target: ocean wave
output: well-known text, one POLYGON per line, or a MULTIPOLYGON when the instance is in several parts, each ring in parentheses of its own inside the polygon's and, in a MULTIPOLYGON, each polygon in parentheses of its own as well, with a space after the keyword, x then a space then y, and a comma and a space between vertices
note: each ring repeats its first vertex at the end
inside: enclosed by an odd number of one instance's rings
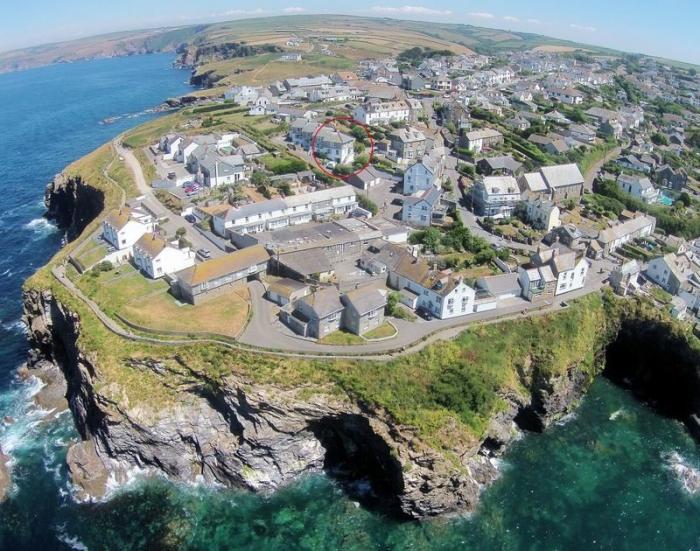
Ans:
POLYGON ((28 329, 26 323, 22 319, 18 319, 13 321, 7 322, 0 322, 0 326, 7 331, 13 333, 20 335, 27 334, 28 329))
POLYGON ((667 452, 662 454, 662 458, 666 467, 674 476, 686 493, 692 496, 700 494, 700 469, 696 466, 691 464, 689 460, 678 453, 679 452, 667 452))
POLYGON ((56 526, 56 536, 59 541, 63 543, 71 549, 78 551, 88 551, 88 548, 77 536, 73 536, 67 533, 65 524, 56 526))
POLYGON ((45 236, 58 231, 58 227, 54 224, 45 218, 41 217, 32 220, 24 225, 23 228, 31 231, 40 236, 45 236))

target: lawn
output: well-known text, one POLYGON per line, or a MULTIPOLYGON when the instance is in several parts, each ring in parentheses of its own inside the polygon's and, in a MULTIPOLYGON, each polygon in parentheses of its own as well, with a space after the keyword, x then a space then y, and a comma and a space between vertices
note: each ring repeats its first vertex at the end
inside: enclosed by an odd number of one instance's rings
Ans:
POLYGON ((107 246, 103 243, 95 243, 89 240, 86 244, 74 258, 82 265, 85 270, 89 269, 93 266, 101 261, 107 254, 107 246))
POLYGON ((365 340, 359 336, 344 330, 338 330, 318 340, 318 344, 333 345, 341 345, 348 346, 358 344, 362 344, 365 340))
POLYGON ((248 310, 248 293, 246 289, 235 290, 198 305, 180 304, 168 291, 168 284, 162 279, 152 280, 143 276, 130 265, 124 265, 108 272, 103 272, 96 276, 91 274, 83 275, 78 282, 79 287, 89 296, 98 303, 105 312, 111 315, 118 314, 130 322, 155 330, 200 333, 212 333, 230 336, 237 335, 246 322, 248 310))
POLYGON ((396 328, 392 324, 387 321, 385 321, 382 325, 364 334, 364 337, 369 340, 378 339, 382 339, 395 336, 397 332, 396 328))
POLYGON ((132 173, 126 165, 124 161, 121 161, 117 158, 115 158, 107 170, 107 175, 115 181, 125 192, 127 197, 138 195, 137 190, 132 173))

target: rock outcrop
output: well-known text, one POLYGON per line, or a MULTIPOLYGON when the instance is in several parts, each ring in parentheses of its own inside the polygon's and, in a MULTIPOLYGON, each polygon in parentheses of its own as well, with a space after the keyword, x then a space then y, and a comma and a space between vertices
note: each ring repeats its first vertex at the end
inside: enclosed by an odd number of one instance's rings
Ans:
POLYGON ((47 208, 46 218, 55 221, 60 228, 66 232, 66 237, 69 241, 75 239, 91 221, 95 219, 104 208, 104 195, 102 191, 84 182, 81 177, 68 175, 60 173, 48 184, 45 194, 45 204, 47 208))
POLYGON ((0 503, 2 503, 6 498, 10 488, 11 482, 9 470, 7 465, 8 457, 3 454, 2 448, 0 448, 0 503))
MULTIPOLYGON (((449 454, 428 447, 416 434, 414 429, 397 424, 386 412, 371 408, 324 388, 287 388, 255 383, 233 375, 217 382, 199 378, 196 384, 180 384, 177 403, 160 407, 126 406, 109 397, 98 365, 77 346, 81 330, 81 318, 59 302, 49 291, 26 290, 24 297, 26 317, 30 338, 29 368, 57 365, 66 378, 68 402, 83 442, 72 447, 68 454, 69 468, 82 498, 104 496, 107 480, 123 481, 135 470, 158 472, 177 480, 214 482, 261 492, 273 491, 307 473, 324 471, 343 480, 369 479, 381 507, 395 514, 416 519, 448 513, 474 510, 481 490, 499 476, 491 457, 499 455, 519 432, 519 420, 537 417, 543 426, 572 408, 586 388, 575 376, 576 366, 562 380, 540 380, 531 374, 532 396, 504 395, 505 408, 492 420, 485 440, 449 450, 449 454)), ((170 368, 159 358, 133 358, 129 367, 172 380, 170 368)), ((190 368, 183 359, 175 357, 185 372, 190 368)))

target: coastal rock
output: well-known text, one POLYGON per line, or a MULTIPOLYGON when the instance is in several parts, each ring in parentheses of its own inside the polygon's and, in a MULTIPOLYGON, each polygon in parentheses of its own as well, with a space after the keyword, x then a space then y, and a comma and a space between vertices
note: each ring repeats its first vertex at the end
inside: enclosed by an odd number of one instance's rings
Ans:
POLYGON ((1 447, 0 450, 0 503, 2 503, 6 498, 9 491, 11 485, 11 481, 9 469, 6 463, 9 461, 9 457, 3 454, 1 447))
POLYGON ((70 241, 79 235, 91 221, 95 219, 104 208, 104 196, 102 191, 88 185, 78 176, 70 176, 64 173, 60 173, 48 184, 45 192, 46 218, 55 221, 59 227, 66 232, 66 238, 70 241))
POLYGON ((72 481, 76 489, 75 498, 79 501, 87 501, 93 499, 100 499, 106 495, 109 472, 98 455, 92 441, 84 441, 73 445, 69 448, 66 459, 72 481))
MULTIPOLYGON (((653 342, 660 351, 683 350, 682 334, 657 329, 656 340, 646 340, 653 321, 646 320, 647 333, 611 323, 610 334, 600 335, 594 362, 587 358, 553 371, 539 358, 523 358, 518 373, 518 391, 512 390, 501 397, 501 404, 481 441, 455 443, 448 455, 427 445, 413 428, 400 425, 387 412, 356 401, 336 389, 305 385, 289 388, 251 380, 234 374, 210 380, 173 349, 163 357, 139 355, 125 359, 125 367, 170 391, 166 400, 130 402, 117 383, 107 383, 98 361, 80 347, 81 317, 54 296, 50 290, 26 289, 24 295, 25 317, 30 341, 29 368, 47 370, 49 365, 58 367, 65 378, 68 403, 83 442, 71 448, 67 460, 81 499, 103 496, 108 480, 118 484, 127 480, 132 472, 159 473, 178 481, 215 483, 269 493, 308 473, 324 472, 341 481, 351 494, 353 481, 368 481, 383 510, 411 519, 474 511, 481 491, 499 476, 495 459, 524 430, 543 430, 576 406, 595 374, 602 371, 606 345, 618 338, 636 350, 641 343, 653 342), (624 341, 646 335, 643 341, 624 341), (665 334, 667 347, 661 345, 665 334)), ((655 384, 671 396, 671 385, 681 381, 692 390, 699 363, 691 350, 673 356, 685 377, 658 379, 655 384)), ((617 375, 629 375, 631 381, 643 380, 648 371, 636 372, 622 365, 617 375)), ((677 412, 695 413, 696 395, 691 391, 688 402, 677 412)), ((663 372, 661 365, 644 367, 660 378, 663 372)), ((617 340, 607 347, 609 356, 615 352, 617 340)), ((363 501, 363 495, 353 495, 354 500, 363 501)), ((683 396, 682 389, 676 389, 675 396, 683 396)))
MULTIPOLYGON (((80 498, 104 496, 106 480, 125 481, 127 472, 142 470, 162 473, 175 480, 212 482, 262 492, 271 492, 308 473, 325 472, 341 480, 368 480, 388 511, 414 519, 475 509, 481 490, 499 476, 491 457, 500 454, 520 432, 519 426, 524 411, 533 410, 544 419, 565 413, 584 390, 584 384, 571 374, 558 381, 533 378, 531 398, 513 393, 503 397, 506 406, 493 418, 484 440, 453 449, 453 460, 424 444, 412 428, 398 425, 388 413, 357 403, 347 397, 305 386, 291 389, 249 381, 232 375, 220 382, 208 381, 199 375, 196 383, 181 384, 177 403, 154 406, 130 406, 115 402, 104 385, 99 385, 100 367, 77 346, 81 326, 79 316, 67 308, 48 291, 26 291, 24 301, 31 346, 29 367, 45 370, 47 362, 59 367, 67 382, 68 402, 83 442, 71 448, 67 458, 74 483, 80 490, 80 498)), ((138 357, 127 361, 130 368, 172 381, 173 373, 163 359, 138 357)), ((189 369, 184 360, 177 358, 182 368, 189 369)))

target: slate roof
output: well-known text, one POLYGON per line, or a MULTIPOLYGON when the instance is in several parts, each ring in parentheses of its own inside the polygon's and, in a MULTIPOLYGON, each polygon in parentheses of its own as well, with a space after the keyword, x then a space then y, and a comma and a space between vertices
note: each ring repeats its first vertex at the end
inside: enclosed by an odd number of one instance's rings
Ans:
POLYGON ((364 287, 346 293, 342 299, 347 306, 351 307, 357 311, 359 315, 363 315, 386 306, 387 302, 386 294, 380 290, 375 288, 370 288, 364 287))
POLYGON ((308 305, 312 313, 319 319, 323 319, 334 313, 341 312, 344 308, 341 302, 338 290, 334 287, 326 287, 315 292, 301 299, 301 301, 308 305))
POLYGON ((112 226, 117 232, 124 228, 129 221, 131 216, 131 209, 127 207, 123 207, 120 209, 115 209, 111 211, 107 216, 105 220, 108 224, 112 226))
POLYGON ((144 234, 134 245, 141 250, 147 255, 154 258, 167 247, 167 243, 155 234, 144 234))
POLYGON ((220 278, 268 261, 269 255, 266 249, 260 245, 245 248, 223 256, 205 261, 177 273, 176 276, 179 280, 193 286, 220 278))
POLYGON ((579 185, 583 183, 584 179, 577 165, 573 163, 569 164, 542 167, 540 171, 545 181, 549 187, 553 189, 575 185, 579 185))

